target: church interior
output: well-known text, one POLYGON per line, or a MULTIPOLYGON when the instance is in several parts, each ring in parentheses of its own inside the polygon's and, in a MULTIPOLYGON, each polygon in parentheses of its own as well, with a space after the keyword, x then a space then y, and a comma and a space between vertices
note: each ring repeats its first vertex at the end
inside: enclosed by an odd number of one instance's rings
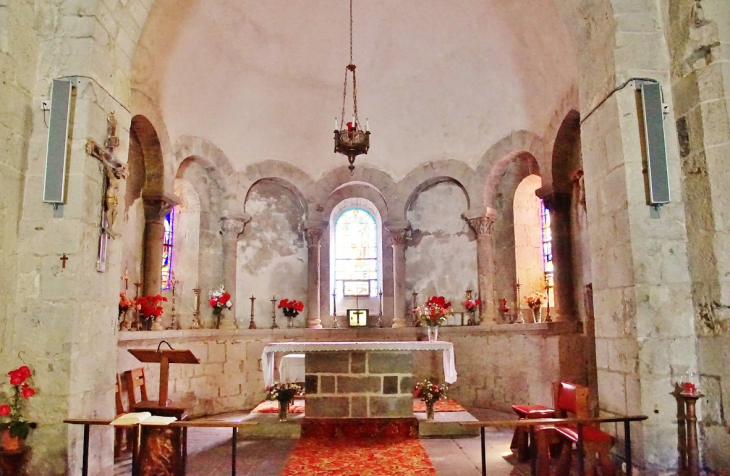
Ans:
MULTIPOLYGON (((600 474, 730 474, 730 366, 730 189, 721 177, 730 176, 730 6, 728 0, 265 0, 0 0, 0 316, 0 374, 10 376, 0 383, 0 432, 24 428, 19 450, 0 449, 0 473, 44 475, 113 474, 120 438, 135 474, 184 474, 186 435, 220 464, 227 475, 231 439, 242 461, 276 461, 276 471, 243 474, 360 474, 294 469, 294 460, 321 450, 306 434, 338 434, 323 448, 356 452, 374 443, 347 436, 368 429, 378 434, 405 432, 425 469, 367 474, 479 474, 479 423, 558 416, 568 387, 577 418, 605 420, 585 423, 611 442, 603 451, 581 430, 574 435, 573 455, 600 456, 600 474), (107 427, 120 413, 143 411, 179 419, 170 426, 107 427), (475 456, 469 470, 442 470, 457 461, 436 442, 459 433, 475 456), (158 435, 174 448, 176 463, 154 471, 145 466, 158 435), (216 433, 221 450, 210 450, 196 422, 239 422, 216 433), (449 399, 414 410, 425 380, 449 399), (287 371, 303 390, 290 406, 281 405, 287 371), (141 374, 150 408, 129 401, 141 374), (288 408, 288 419, 253 414, 266 403, 271 413, 288 408), (550 414, 518 413, 519 405, 549 407, 550 414)), ((557 427, 532 432, 491 426, 503 439, 492 450, 499 460, 521 459, 503 474, 530 474, 529 452, 539 474, 562 474, 546 445, 557 427)), ((380 441, 379 455, 393 449, 380 441)))

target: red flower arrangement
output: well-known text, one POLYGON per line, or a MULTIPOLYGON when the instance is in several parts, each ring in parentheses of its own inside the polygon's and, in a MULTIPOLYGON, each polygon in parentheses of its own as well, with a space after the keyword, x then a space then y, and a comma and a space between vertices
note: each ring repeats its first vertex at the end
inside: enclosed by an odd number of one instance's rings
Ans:
POLYGON ((219 289, 210 291, 209 294, 209 304, 213 309, 213 313, 219 316, 224 308, 231 308, 232 306, 231 296, 230 293, 226 292, 223 285, 219 289))
POLYGON ((8 429, 11 437, 27 438, 31 429, 36 428, 36 424, 32 422, 28 422, 23 418, 22 411, 22 402, 21 397, 26 400, 35 394, 35 390, 29 386, 27 379, 31 377, 31 370, 25 365, 7 373, 10 377, 10 383, 14 388, 14 394, 9 404, 0 405, 0 416, 5 417, 9 417, 9 421, 0 423, 0 430, 8 429))
POLYGON ((422 306, 415 309, 418 316, 419 321, 423 324, 430 327, 436 327, 445 323, 447 319, 447 315, 451 313, 451 302, 446 302, 444 296, 433 296, 422 306))
POLYGON ((134 300, 126 297, 126 292, 120 292, 120 298, 118 306, 119 310, 119 316, 127 312, 134 304, 134 300))
POLYGON ((155 296, 144 296, 138 298, 136 306, 139 312, 141 318, 145 323, 148 331, 150 329, 152 321, 163 314, 163 309, 160 302, 168 302, 167 298, 161 295, 157 295, 155 296))
POLYGON ((277 307, 283 309, 284 316, 292 318, 295 317, 302 311, 304 306, 302 302, 294 300, 281 299, 277 307))
POLYGON ((430 380, 426 380, 417 383, 413 391, 413 396, 427 403, 433 403, 440 399, 445 399, 448 387, 445 383, 440 386, 433 384, 430 380))
POLYGON ((475 312, 480 304, 480 300, 476 299, 477 300, 473 300, 469 299, 471 300, 466 300, 462 303, 468 312, 475 312))

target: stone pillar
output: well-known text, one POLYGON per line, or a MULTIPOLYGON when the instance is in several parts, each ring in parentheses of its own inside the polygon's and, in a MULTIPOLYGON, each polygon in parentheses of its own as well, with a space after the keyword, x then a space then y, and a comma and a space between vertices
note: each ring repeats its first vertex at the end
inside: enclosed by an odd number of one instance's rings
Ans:
POLYGON ((571 195, 566 193, 556 193, 548 186, 537 190, 536 194, 544 201, 544 205, 550 212, 552 240, 552 246, 554 269, 554 287, 553 294, 556 301, 550 305, 555 308, 553 314, 555 320, 575 320, 574 275, 570 210, 571 206, 571 195))
POLYGON ((145 226, 144 233, 144 263, 143 296, 151 296, 160 294, 161 286, 161 269, 163 249, 164 231, 165 233, 164 221, 171 208, 179 203, 179 198, 172 196, 144 197, 145 226))
POLYGON ((411 226, 408 221, 403 221, 399 222, 390 222, 383 224, 389 233, 392 241, 393 259, 393 318, 392 327, 399 328, 407 326, 406 317, 405 271, 405 242, 407 229, 411 226))
POLYGON ((485 210, 470 210, 461 215, 476 232, 477 240, 478 293, 481 302, 479 314, 480 318, 480 325, 486 325, 497 320, 498 312, 495 296, 494 285, 494 246, 492 236, 493 225, 497 218, 498 212, 490 207, 485 210))
POLYGON ((322 329, 321 321, 320 296, 321 279, 320 268, 321 270, 320 242, 322 234, 327 226, 327 222, 313 221, 306 221, 305 226, 306 237, 308 248, 308 300, 307 323, 307 328, 322 329))
POLYGON ((222 245, 223 267, 223 281, 226 291, 230 293, 233 304, 230 310, 224 311, 220 319, 219 329, 237 329, 235 314, 237 299, 236 300, 237 282, 237 253, 238 237, 243 233, 246 223, 252 218, 248 215, 241 217, 233 217, 225 216, 220 219, 221 225, 222 245))

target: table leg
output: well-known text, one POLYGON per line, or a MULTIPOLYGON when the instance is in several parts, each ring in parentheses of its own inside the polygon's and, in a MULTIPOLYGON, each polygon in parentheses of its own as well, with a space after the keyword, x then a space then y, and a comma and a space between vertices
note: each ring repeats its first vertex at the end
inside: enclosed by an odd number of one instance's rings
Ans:
POLYGON ((187 454, 187 434, 188 428, 183 426, 182 431, 182 459, 181 463, 182 469, 182 474, 184 475, 186 474, 187 454))
POLYGON ((633 471, 632 468, 631 438, 630 421, 624 421, 625 439, 625 449, 626 471, 626 476, 632 476, 633 471))
POLYGON ((486 459, 485 436, 485 428, 481 426, 480 430, 481 438, 481 454, 482 472, 482 476, 486 476, 486 459))
POLYGON ((538 447, 534 425, 530 425, 529 429, 528 450, 530 454, 530 458, 531 476, 537 476, 537 459, 538 447))
POLYGON ((238 428, 233 426, 232 433, 232 446, 231 450, 232 454, 231 453, 232 463, 232 476, 236 476, 236 462, 237 440, 237 436, 238 428))
POLYGON ((82 476, 88 476, 88 460, 90 433, 90 427, 89 423, 84 425, 83 442, 83 449, 82 472, 82 476))
POLYGON ((584 450, 583 429, 583 425, 578 422, 577 429, 578 438, 577 445, 578 469, 579 476, 585 476, 585 454, 584 450))

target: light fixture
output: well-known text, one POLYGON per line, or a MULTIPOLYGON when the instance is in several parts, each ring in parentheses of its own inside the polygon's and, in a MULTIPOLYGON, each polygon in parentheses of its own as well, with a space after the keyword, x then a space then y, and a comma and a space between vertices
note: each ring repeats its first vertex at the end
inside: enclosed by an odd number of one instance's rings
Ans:
POLYGON ((370 144, 370 135, 367 118, 364 132, 361 126, 358 116, 357 101, 356 76, 356 67, 353 61, 353 0, 350 0, 350 63, 347 65, 344 84, 342 112, 339 125, 335 117, 335 129, 334 133, 335 147, 335 152, 347 156, 349 163, 350 176, 354 174, 354 163, 355 159, 358 155, 367 154, 370 144), (348 77, 350 72, 352 73, 352 81, 353 85, 352 90, 353 106, 352 121, 345 123, 345 113, 347 98, 348 77))

